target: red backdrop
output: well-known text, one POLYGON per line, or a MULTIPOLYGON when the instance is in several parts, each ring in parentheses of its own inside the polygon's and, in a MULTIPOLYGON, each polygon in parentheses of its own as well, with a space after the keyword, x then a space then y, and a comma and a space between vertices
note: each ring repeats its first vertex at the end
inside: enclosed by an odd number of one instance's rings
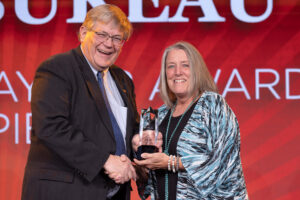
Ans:
MULTIPOLYGON (((196 1, 180 0, 144 0, 142 10, 137 7, 139 0, 111 1, 105 3, 112 3, 121 7, 127 15, 131 15, 134 31, 131 39, 125 44, 116 64, 130 72, 136 87, 138 109, 150 106, 157 107, 162 104, 156 85, 159 76, 161 56, 165 47, 179 40, 185 40, 196 46, 202 54, 220 90, 238 117, 241 131, 241 154, 248 192, 251 199, 274 199, 278 200, 297 199, 300 194, 299 154, 300 92, 300 4, 298 0, 254 0, 245 2, 245 12, 249 18, 256 19, 260 16, 264 16, 264 20, 250 23, 245 21, 237 8, 237 3, 244 0, 219 0, 212 3, 223 22, 215 22, 211 20, 198 22, 198 18, 209 16, 208 8, 203 5, 187 6, 187 2, 203 2, 203 0, 196 1), (174 17, 182 3, 186 5, 181 16, 188 18, 189 22, 170 22, 166 19, 162 22, 153 22, 155 17, 159 17, 166 7, 169 6, 168 17, 174 17), (137 22, 138 10, 151 22, 137 22), (272 1, 271 11, 266 11, 272 1)), ((0 147, 0 199, 11 200, 20 199, 23 174, 29 147, 29 135, 31 119, 30 103, 30 89, 37 66, 51 55, 66 51, 79 45, 76 34, 81 23, 67 23, 67 19, 72 18, 75 12, 83 12, 95 5, 95 1, 53 0, 29 0, 28 4, 24 0, 1 0, 0 5, 0 147), (57 10, 46 23, 37 21, 49 16, 53 2, 57 2, 57 10), (37 24, 27 23, 24 11, 28 10, 30 15, 37 24), (79 1, 88 7, 75 8, 79 1), (25 2, 22 6, 20 2, 25 2)), ((138 199, 135 189, 131 199, 138 199)))

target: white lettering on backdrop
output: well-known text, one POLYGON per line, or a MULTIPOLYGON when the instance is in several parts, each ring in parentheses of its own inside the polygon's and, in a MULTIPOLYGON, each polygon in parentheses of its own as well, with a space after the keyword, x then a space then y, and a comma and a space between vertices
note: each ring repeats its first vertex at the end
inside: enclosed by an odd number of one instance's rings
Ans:
MULTIPOLYGON (((268 89, 271 93, 276 99, 280 99, 279 95, 274 88, 275 86, 279 84, 280 78, 279 74, 276 70, 272 69, 260 68, 262 69, 255 69, 255 96, 254 94, 256 100, 261 99, 260 92, 261 89, 268 89), (264 83, 266 82, 261 80, 260 75, 262 73, 268 73, 275 76, 275 80, 272 82, 264 83)), ((245 84, 242 77, 237 69, 233 69, 229 78, 222 93, 222 96, 225 97, 229 92, 234 93, 243 93, 247 100, 251 100, 251 97, 245 84), (233 87, 232 84, 235 77, 240 87, 233 87)), ((285 73, 285 93, 286 99, 300 99, 300 95, 291 95, 291 79, 292 73, 300 73, 300 68, 286 68, 285 73)), ((156 94, 159 94, 159 77, 155 84, 149 97, 149 101, 153 100, 156 94)), ((221 74, 221 69, 217 69, 214 80, 217 84, 221 74)), ((296 81, 296 77, 292 80, 296 81)))
POLYGON ((5 12, 3 3, 1 1, 0 4, 0 21, 4 15, 5 12))
MULTIPOLYGON (((253 97, 256 101, 264 98, 265 94, 261 95, 261 90, 265 90, 274 96, 275 99, 282 99, 285 95, 285 100, 299 100, 300 98, 299 90, 295 90, 297 86, 296 82, 298 81, 300 74, 300 68, 286 68, 285 70, 284 77, 280 77, 279 72, 274 69, 266 68, 257 68, 252 72, 255 85, 251 86, 247 85, 243 79, 243 77, 249 76, 249 74, 241 74, 237 69, 233 69, 229 76, 228 80, 224 83, 225 87, 221 93, 225 98, 228 93, 233 93, 244 96, 246 100, 251 100, 253 97), (279 86, 283 84, 286 86, 278 88, 285 88, 285 91, 276 91, 277 86, 279 86), (250 95, 247 88, 255 88, 255 94, 250 95), (270 80, 269 78, 265 79, 265 74, 274 78, 270 80), (286 81, 279 81, 284 79, 286 81), (281 93, 282 98, 280 96, 281 93)), ((26 144, 30 144, 31 119, 32 115, 30 112, 22 113, 17 112, 15 113, 0 113, 0 136, 10 132, 14 129, 14 140, 15 144, 20 144, 23 140, 26 144), (24 136, 24 131, 25 133, 25 139, 24 136)), ((7 96, 17 103, 26 103, 21 100, 25 91, 16 90, 12 89, 14 85, 19 86, 20 83, 23 84, 28 96, 25 102, 29 103, 31 93, 32 83, 28 83, 20 71, 16 71, 16 77, 8 76, 4 71, 0 71, 0 98, 7 96), (18 95, 15 91, 22 92, 18 95), (19 96, 20 100, 16 97, 19 96)), ((159 77, 158 77, 149 95, 149 101, 153 101, 155 97, 159 92, 159 77)), ((220 79, 222 74, 222 69, 217 69, 213 80, 217 83, 220 79)), ((248 84, 253 82, 247 81, 248 84)), ((131 77, 131 73, 127 72, 131 77)))
POLYGON ((42 18, 38 18, 32 17, 33 16, 29 13, 28 0, 15 0, 15 12, 17 16, 22 22, 35 25, 44 24, 52 20, 53 17, 55 16, 57 8, 57 0, 51 0, 51 8, 50 12, 47 17, 42 18))
MULTIPOLYGON (((203 16, 198 18, 198 22, 223 22, 227 20, 224 17, 220 16, 216 8, 216 6, 213 0, 199 0, 195 1, 187 0, 181 0, 179 4, 175 16, 169 16, 169 6, 165 5, 160 15, 156 17, 144 17, 143 12, 143 0, 128 0, 128 4, 129 10, 128 17, 131 22, 135 23, 158 22, 188 22, 189 18, 183 16, 183 11, 185 7, 192 6, 196 6, 202 9, 203 16)), ((41 18, 37 18, 32 16, 29 11, 29 0, 15 0, 14 7, 15 5, 15 13, 19 20, 27 24, 37 25, 44 24, 52 20, 56 14, 57 8, 57 0, 51 0, 51 6, 49 14, 45 17, 41 18)), ((262 14, 258 16, 253 16, 249 15, 246 11, 245 4, 245 0, 230 0, 230 7, 231 11, 235 18, 243 22, 248 23, 257 23, 261 22, 265 20, 271 15, 273 8, 273 0, 266 0, 266 11, 262 14)), ((73 16, 65 21, 68 23, 82 23, 84 19, 87 12, 87 8, 88 4, 93 7, 107 3, 103 0, 73 0, 73 16)), ((0 0, 0 21, 3 17, 5 12, 5 8, 4 4, 0 0)), ((154 7, 159 7, 159 0, 152 0, 154 7)))

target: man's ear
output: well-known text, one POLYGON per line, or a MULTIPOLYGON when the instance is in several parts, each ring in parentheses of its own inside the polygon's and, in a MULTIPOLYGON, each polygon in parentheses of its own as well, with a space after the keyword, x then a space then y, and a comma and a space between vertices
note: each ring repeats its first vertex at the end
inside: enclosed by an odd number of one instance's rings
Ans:
POLYGON ((81 26, 79 30, 79 36, 80 42, 83 42, 85 38, 88 31, 86 27, 85 26, 81 26))

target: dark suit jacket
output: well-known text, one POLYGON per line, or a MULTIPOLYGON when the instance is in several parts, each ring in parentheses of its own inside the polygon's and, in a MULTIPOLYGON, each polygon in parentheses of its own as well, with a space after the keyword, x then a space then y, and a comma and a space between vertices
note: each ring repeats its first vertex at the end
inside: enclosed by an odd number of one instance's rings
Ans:
MULTIPOLYGON (((32 89, 32 99, 31 103, 32 113, 32 125, 31 144, 23 182, 22 200, 46 200, 50 199, 57 200, 97 200, 106 199, 107 191, 109 185, 114 184, 104 173, 102 168, 107 159, 110 154, 114 154, 116 150, 116 145, 113 131, 109 116, 97 81, 93 73, 83 55, 79 47, 66 53, 57 55, 49 59, 41 64, 36 73, 32 89)), ((132 154, 131 149, 131 139, 136 130, 138 119, 138 114, 136 108, 134 89, 132 80, 127 76, 125 72, 116 66, 112 66, 109 70, 128 109, 127 122, 126 144, 128 157, 132 154)), ((126 195, 124 193, 124 199, 129 199, 129 183, 127 183, 126 195)))

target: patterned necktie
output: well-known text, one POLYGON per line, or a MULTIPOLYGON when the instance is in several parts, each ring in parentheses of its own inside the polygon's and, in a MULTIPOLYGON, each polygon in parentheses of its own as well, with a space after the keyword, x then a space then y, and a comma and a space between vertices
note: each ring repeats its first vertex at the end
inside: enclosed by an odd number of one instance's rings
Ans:
POLYGON ((98 72, 97 75, 98 81, 102 95, 104 99, 106 106, 110 119, 112 125, 115 138, 116 142, 116 151, 115 155, 120 155, 125 154, 126 156, 126 151, 123 137, 122 133, 118 124, 112 111, 108 100, 103 82, 103 76, 101 72, 98 72))

